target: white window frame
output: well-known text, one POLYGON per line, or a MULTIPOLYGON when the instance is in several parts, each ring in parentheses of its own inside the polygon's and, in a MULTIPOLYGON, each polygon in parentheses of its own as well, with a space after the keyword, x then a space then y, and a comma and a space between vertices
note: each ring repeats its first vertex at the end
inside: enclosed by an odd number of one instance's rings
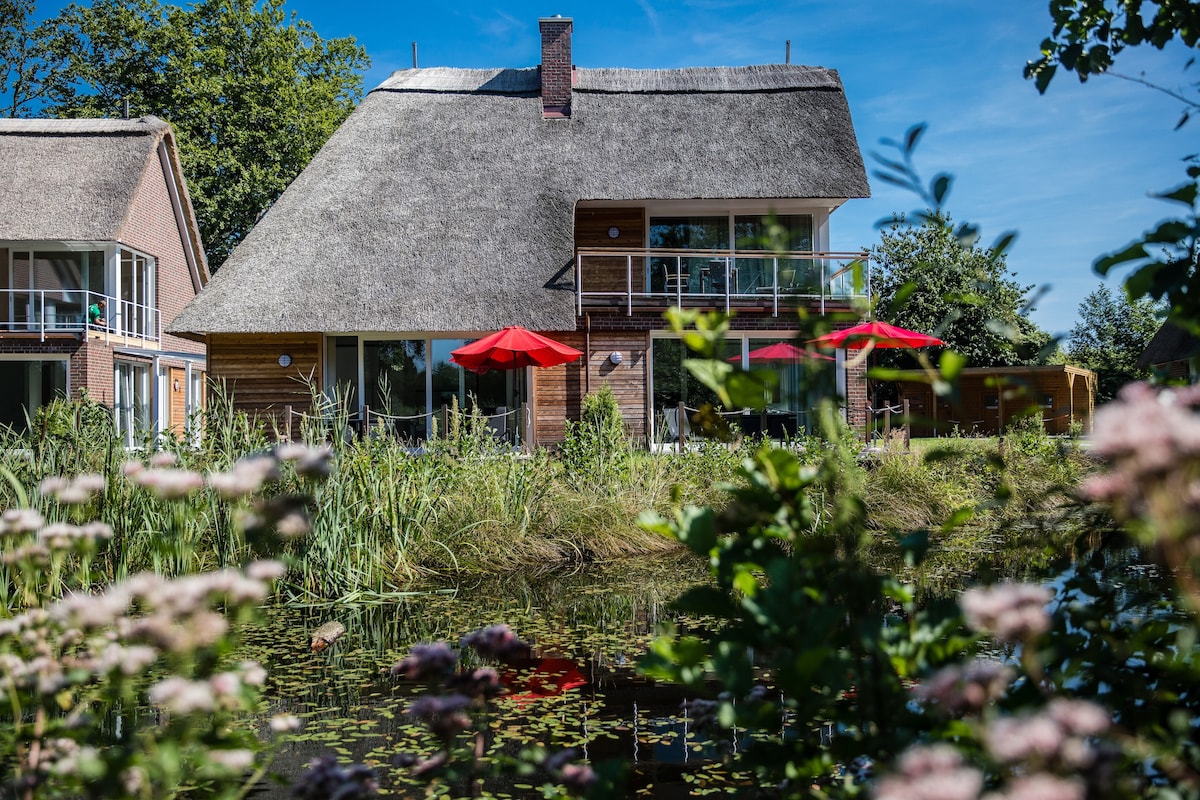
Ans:
POLYGON ((150 383, 152 366, 150 362, 114 359, 114 381, 113 406, 114 422, 116 433, 127 449, 133 449, 135 445, 135 437, 147 433, 150 425, 151 397, 152 388, 150 383), (134 382, 140 383, 141 403, 137 403, 139 387, 134 382))

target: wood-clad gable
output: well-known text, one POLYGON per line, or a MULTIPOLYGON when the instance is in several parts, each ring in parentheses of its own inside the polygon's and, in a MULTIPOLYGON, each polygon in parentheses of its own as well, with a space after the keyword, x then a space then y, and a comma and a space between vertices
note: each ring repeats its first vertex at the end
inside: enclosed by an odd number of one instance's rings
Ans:
MULTIPOLYGON (((575 215, 575 233, 576 251, 615 248, 627 251, 644 248, 646 239, 645 210, 639 207, 601 208, 576 208, 575 215)), ((629 288, 629 267, 632 266, 632 286, 634 291, 640 291, 645 284, 645 259, 632 259, 632 265, 626 257, 588 257, 583 292, 626 292, 629 288)))
MULTIPOLYGON (((296 412, 307 412, 310 406, 313 386, 320 388, 322 379, 322 335, 315 333, 302 334, 215 334, 207 337, 209 376, 230 395, 234 408, 275 426, 282 432, 285 407, 291 406, 296 412), (280 365, 280 356, 290 357, 290 363, 286 367, 280 365)), ((291 433, 296 433, 299 427, 293 424, 291 433)))

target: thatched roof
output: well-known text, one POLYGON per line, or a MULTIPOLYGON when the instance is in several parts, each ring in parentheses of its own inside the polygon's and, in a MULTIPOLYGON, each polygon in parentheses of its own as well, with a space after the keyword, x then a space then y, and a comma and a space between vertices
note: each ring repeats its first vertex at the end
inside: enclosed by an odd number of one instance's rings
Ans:
POLYGON ((1169 322, 1165 322, 1151 339, 1135 365, 1140 369, 1148 369, 1154 366, 1190 359, 1200 353, 1200 339, 1193 334, 1169 322))
POLYGON ((183 215, 181 234, 189 239, 194 280, 207 281, 207 264, 182 174, 170 126, 154 116, 134 120, 80 119, 0 119, 0 240, 105 242, 126 240, 125 228, 135 194, 148 169, 164 170, 171 191, 179 197, 183 215))
POLYGON ((577 70, 569 119, 543 119, 537 70, 418 69, 398 71, 368 96, 221 267, 207 289, 177 319, 171 330, 190 333, 484 331, 515 323, 539 330, 572 330, 575 326, 572 264, 574 208, 579 201, 638 201, 652 199, 840 199, 868 196, 865 173, 840 80, 832 69, 780 66, 670 70, 577 70))

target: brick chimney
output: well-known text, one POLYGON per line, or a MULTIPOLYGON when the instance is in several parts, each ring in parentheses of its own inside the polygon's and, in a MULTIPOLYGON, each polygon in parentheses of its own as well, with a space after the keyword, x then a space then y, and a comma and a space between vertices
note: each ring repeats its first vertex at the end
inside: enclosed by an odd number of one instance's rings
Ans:
POLYGON ((572 92, 573 68, 571 54, 572 18, 556 17, 538 19, 542 44, 542 60, 540 68, 543 109, 543 118, 558 118, 569 117, 572 92))

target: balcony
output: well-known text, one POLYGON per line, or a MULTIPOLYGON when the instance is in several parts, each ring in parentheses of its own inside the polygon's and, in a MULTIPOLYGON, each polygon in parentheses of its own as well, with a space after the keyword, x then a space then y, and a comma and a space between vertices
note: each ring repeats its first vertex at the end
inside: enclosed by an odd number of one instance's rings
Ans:
POLYGON ((649 249, 633 250, 603 248, 578 250, 576 258, 575 277, 578 314, 589 308, 623 306, 629 316, 637 309, 653 310, 672 306, 721 309, 727 312, 736 309, 757 309, 778 316, 780 309, 788 310, 803 305, 825 313, 827 304, 843 305, 870 295, 870 273, 867 253, 819 252, 710 251, 649 249))
POLYGON ((0 337, 6 334, 35 335, 43 342, 48 336, 79 335, 85 339, 98 337, 117 342, 143 344, 160 342, 161 326, 158 310, 153 307, 83 290, 0 289, 0 337), (103 324, 88 320, 88 307, 105 300, 107 307, 103 314, 103 324))

